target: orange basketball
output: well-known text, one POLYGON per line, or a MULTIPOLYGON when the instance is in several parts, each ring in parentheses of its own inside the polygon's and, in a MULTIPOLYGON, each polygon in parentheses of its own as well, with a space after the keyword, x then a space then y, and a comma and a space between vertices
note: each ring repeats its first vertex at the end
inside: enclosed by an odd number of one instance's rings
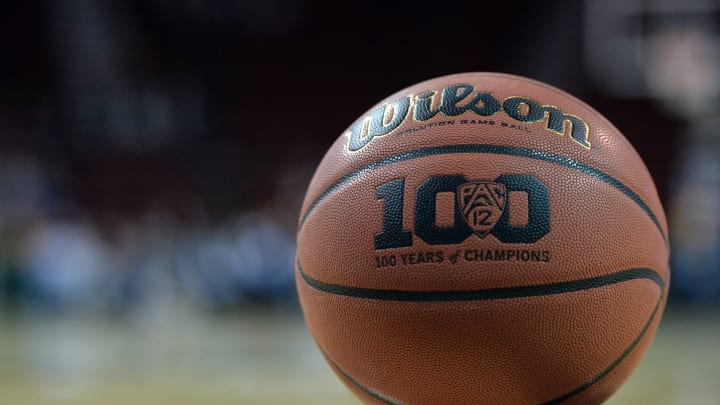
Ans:
POLYGON ((297 288, 307 324, 322 354, 341 380, 364 402, 385 404, 599 404, 608 398, 632 372, 651 342, 664 309, 669 278, 667 222, 650 174, 634 149, 612 124, 583 102, 558 89, 530 79, 498 73, 466 73, 428 80, 392 95, 361 116, 331 146, 312 179, 300 214, 296 271, 297 288))

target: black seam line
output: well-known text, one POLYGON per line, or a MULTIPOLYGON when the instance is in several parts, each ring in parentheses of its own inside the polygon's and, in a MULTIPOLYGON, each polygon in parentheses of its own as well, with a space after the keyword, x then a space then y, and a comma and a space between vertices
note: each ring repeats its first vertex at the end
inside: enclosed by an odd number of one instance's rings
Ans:
POLYGON ((344 370, 340 367, 337 364, 322 348, 318 346, 321 352, 331 366, 339 372, 344 378, 361 391, 374 398, 386 404, 393 405, 402 405, 401 403, 392 400, 379 393, 374 391, 363 385, 358 382, 353 378, 344 370))
POLYGON ((665 294, 664 289, 656 305, 647 322, 639 334, 631 344, 622 352, 620 356, 611 363, 607 368, 587 382, 575 389, 565 394, 550 401, 544 403, 541 405, 555 405, 566 401, 580 394, 586 390, 606 376, 611 372, 629 355, 642 339, 652 324, 662 304, 665 294))
MULTIPOLYGON (((633 341, 608 367, 588 381, 577 388, 541 405, 555 405, 566 401, 580 394, 609 374, 632 352, 646 334, 653 322, 662 304, 665 294, 665 283, 656 271, 644 268, 636 268, 622 271, 603 276, 569 282, 557 283, 532 286, 470 291, 414 291, 380 290, 352 288, 357 290, 384 291, 383 295, 398 293, 405 295, 409 293, 433 293, 450 294, 440 298, 456 298, 452 294, 462 293, 460 300, 486 300, 527 297, 558 294, 596 288, 628 281, 640 279, 648 279, 657 284, 661 291, 660 296, 648 320, 638 335, 633 341), (473 292, 477 294, 475 298, 471 298, 473 292), (542 290, 549 287, 546 291, 542 290)), ((330 356, 321 349, 323 354, 337 371, 359 389, 367 394, 388 404, 399 405, 399 402, 395 402, 373 391, 357 382, 334 362, 330 356)), ((388 299, 392 298, 369 297, 360 295, 349 295, 319 287, 327 286, 346 287, 326 283, 318 282, 304 273, 298 261, 298 268, 304 280, 312 287, 324 292, 361 298, 388 299)), ((421 296, 422 299, 412 301, 458 301, 458 299, 425 299, 430 296, 421 296)), ((410 299, 401 299, 401 301, 411 301, 410 299)))
POLYGON ((495 154, 524 157, 547 162, 567 167, 579 171, 596 178, 614 187, 624 194, 639 206, 651 219, 659 231, 667 246, 668 241, 664 231, 657 218, 649 207, 635 192, 618 180, 604 172, 566 157, 546 152, 525 148, 498 145, 480 144, 460 144, 458 145, 450 145, 430 147, 398 153, 370 163, 355 170, 344 176, 331 185, 312 202, 299 224, 298 231, 302 228, 310 214, 320 202, 333 192, 356 177, 377 169, 400 162, 430 156, 448 154, 495 154))
MULTIPOLYGON (((587 382, 575 389, 550 401, 546 402, 540 405, 555 405, 566 401, 578 395, 592 386, 606 376, 613 370, 631 353, 647 332, 655 318, 663 301, 664 293, 660 297, 656 305, 647 322, 634 341, 623 351, 619 357, 610 364, 607 368, 587 382)), ((403 405, 399 402, 393 401, 361 384, 351 377, 348 373, 338 366, 332 358, 320 347, 320 350, 329 363, 347 380, 361 391, 381 401, 386 404, 395 405, 403 405)))
POLYGON ((306 283, 314 289, 331 294, 366 299, 392 301, 425 302, 480 301, 542 296, 567 293, 597 288, 629 281, 644 279, 654 282, 664 292, 665 283, 659 274, 653 270, 646 268, 627 269, 606 275, 583 279, 555 283, 479 290, 416 291, 366 288, 327 283, 318 280, 305 273, 298 260, 298 270, 306 283))

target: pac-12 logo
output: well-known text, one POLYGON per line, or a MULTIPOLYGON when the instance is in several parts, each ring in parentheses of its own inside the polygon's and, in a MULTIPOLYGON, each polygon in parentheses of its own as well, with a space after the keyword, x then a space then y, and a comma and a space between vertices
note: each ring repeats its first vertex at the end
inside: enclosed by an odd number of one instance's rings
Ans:
POLYGON ((462 184, 457 188, 457 200, 464 219, 467 224, 480 238, 484 238, 492 229, 501 217, 504 211, 506 203, 506 189, 504 184, 493 182, 481 182, 479 181, 462 184))
POLYGON ((492 181, 471 181, 463 176, 431 176, 416 188, 415 192, 413 230, 404 229, 405 201, 405 178, 399 178, 376 187, 376 197, 383 202, 383 230, 375 235, 375 246, 377 250, 395 248, 408 247, 413 245, 413 233, 424 242, 431 245, 447 245, 461 243, 474 233, 482 239, 491 234, 502 243, 535 243, 550 231, 550 205, 548 187, 532 175, 503 175, 492 181), (438 206, 438 197, 439 193, 453 193, 453 225, 437 225, 438 206), (509 197, 514 191, 527 194, 527 204, 512 205, 509 197), (510 212, 520 213, 519 210, 527 210, 522 216, 528 219, 523 223, 510 223, 510 212))

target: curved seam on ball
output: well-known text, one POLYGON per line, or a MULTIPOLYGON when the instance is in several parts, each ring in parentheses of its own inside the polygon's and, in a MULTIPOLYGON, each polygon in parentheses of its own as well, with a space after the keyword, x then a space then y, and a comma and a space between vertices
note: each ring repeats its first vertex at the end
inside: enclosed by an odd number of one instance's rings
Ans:
MULTIPOLYGON (((541 405, 553 405, 562 403, 580 394, 609 374, 626 358, 645 336, 656 316, 665 296, 665 283, 656 271, 646 268, 628 269, 607 275, 574 281, 537 285, 480 290, 456 291, 414 291, 370 289, 345 286, 321 282, 307 275, 297 261, 297 268, 306 283, 312 288, 330 294, 360 298, 420 302, 475 301, 544 296, 573 292, 603 287, 628 281, 645 279, 653 281, 660 288, 661 293, 650 317, 636 338, 631 343, 608 367, 588 381, 571 391, 541 405), (433 298, 430 294, 417 296, 413 299, 402 299, 411 297, 419 293, 438 293, 442 296, 433 298), (359 294, 362 292, 373 292, 373 294, 359 294), (396 297, 401 299, 392 299, 387 297, 396 297)), ((334 361, 321 347, 321 352, 337 370, 357 388, 370 395, 389 404, 401 404, 392 401, 355 381, 350 375, 337 365, 334 361)))
POLYGON ((358 382, 352 377, 343 369, 325 352, 323 348, 318 345, 318 347, 321 352, 333 368, 334 368, 346 379, 353 385, 361 391, 372 397, 390 405, 402 405, 401 403, 393 400, 363 385, 358 382))
POLYGON ((331 294, 366 299, 390 301, 421 302, 483 301, 489 300, 508 299, 543 296, 567 293, 593 289, 634 280, 640 280, 644 279, 652 281, 664 292, 665 283, 660 275, 656 271, 646 268, 637 268, 624 270, 606 275, 589 278, 554 283, 475 290, 448 290, 420 291, 367 288, 328 283, 316 279, 305 273, 298 260, 297 267, 299 272, 305 283, 314 289, 331 294))
MULTIPOLYGON (((587 382, 575 389, 550 401, 542 403, 541 405, 555 405, 566 401, 580 394, 605 377, 621 363, 639 343, 645 335, 655 318, 660 307, 664 297, 664 292, 660 297, 648 321, 633 342, 622 352, 620 356, 611 363, 607 368, 587 382)), ((321 352, 331 365, 334 368, 353 385, 363 392, 387 404, 394 405, 401 405, 401 403, 389 399, 381 394, 374 391, 355 380, 330 357, 322 348, 318 346, 321 352)))
POLYGON ((641 331, 634 341, 621 353, 619 357, 612 362, 607 368, 587 382, 575 389, 550 401, 546 402, 540 405, 553 405, 562 403, 580 394, 586 390, 606 376, 616 368, 632 351, 640 342, 652 324, 664 299, 665 291, 663 290, 651 315, 641 331))

